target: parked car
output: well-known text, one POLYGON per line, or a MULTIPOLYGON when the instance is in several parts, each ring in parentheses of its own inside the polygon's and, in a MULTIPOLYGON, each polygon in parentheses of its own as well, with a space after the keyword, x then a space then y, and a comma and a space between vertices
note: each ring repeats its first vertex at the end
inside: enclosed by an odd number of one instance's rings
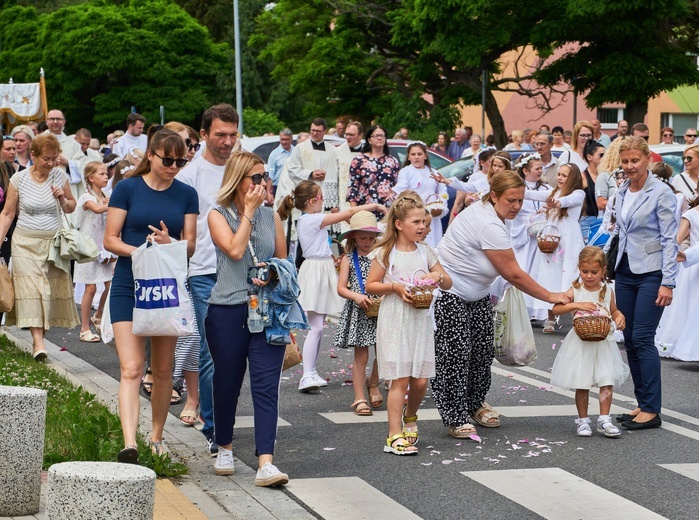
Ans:
POLYGON ((653 145, 649 147, 651 151, 660 155, 665 163, 669 165, 673 168, 674 175, 684 171, 684 166, 682 158, 684 150, 689 145, 681 144, 671 145, 653 145))

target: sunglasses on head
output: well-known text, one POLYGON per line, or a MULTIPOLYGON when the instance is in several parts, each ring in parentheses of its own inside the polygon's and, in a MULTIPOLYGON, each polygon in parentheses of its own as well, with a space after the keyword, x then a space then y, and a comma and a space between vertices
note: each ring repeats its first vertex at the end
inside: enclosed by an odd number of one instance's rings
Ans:
POLYGON ((189 151, 193 151, 196 152, 200 150, 201 145, 202 144, 198 143, 193 144, 191 139, 187 138, 186 140, 185 138, 185 143, 189 151))
POLYGON ((251 178, 253 183, 253 184, 258 185, 262 184, 263 181, 266 182, 270 179, 268 171, 263 174, 255 174, 247 176, 244 177, 247 178, 251 178))
POLYGON ((188 162, 186 158, 181 158, 163 157, 155 152, 153 152, 156 156, 160 158, 162 163, 164 167, 170 167, 174 164, 179 168, 184 167, 188 162))

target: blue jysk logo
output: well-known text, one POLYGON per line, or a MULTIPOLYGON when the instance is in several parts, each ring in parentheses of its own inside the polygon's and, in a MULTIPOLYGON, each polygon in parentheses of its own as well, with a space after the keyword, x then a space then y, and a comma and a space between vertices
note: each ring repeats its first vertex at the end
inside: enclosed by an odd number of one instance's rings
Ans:
POLYGON ((135 279, 135 308, 144 309, 154 309, 178 307, 180 304, 177 284, 177 280, 173 278, 166 278, 162 279, 135 279))

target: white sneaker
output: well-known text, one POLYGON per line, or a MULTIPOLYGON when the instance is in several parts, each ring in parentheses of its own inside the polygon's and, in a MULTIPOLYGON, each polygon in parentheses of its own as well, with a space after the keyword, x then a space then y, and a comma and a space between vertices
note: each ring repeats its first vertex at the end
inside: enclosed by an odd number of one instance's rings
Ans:
POLYGON ((604 434, 607 437, 613 438, 620 437, 621 433, 619 429, 611 422, 611 418, 608 416, 603 417, 605 418, 599 417, 597 425, 597 432, 604 434))
POLYGON ((235 471, 233 454, 232 450, 229 450, 219 447, 216 461, 214 465, 214 470, 216 475, 232 475, 235 471))
POLYGON ((577 427, 577 435, 583 437, 591 437, 593 432, 592 431, 590 424, 591 423, 590 419, 586 417, 587 418, 579 418, 575 420, 577 427))
POLYGON ((316 373, 314 373, 313 376, 315 380, 319 387, 326 387, 328 386, 328 382, 323 377, 316 373))
POLYGON ((307 393, 313 391, 318 390, 320 387, 319 383, 313 375, 308 375, 303 377, 300 381, 298 389, 300 392, 307 393))
POLYGON ((283 473, 275 466, 271 463, 267 461, 257 472, 255 481, 255 485, 260 487, 277 486, 281 486, 287 484, 289 480, 288 475, 283 473))

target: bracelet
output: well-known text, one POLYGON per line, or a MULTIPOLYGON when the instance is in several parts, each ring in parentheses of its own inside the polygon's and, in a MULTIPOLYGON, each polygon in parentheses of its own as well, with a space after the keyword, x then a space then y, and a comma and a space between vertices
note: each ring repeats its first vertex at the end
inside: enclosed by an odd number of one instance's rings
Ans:
POLYGON ((394 289, 395 283, 396 282, 392 282, 391 287, 392 293, 395 293, 394 289))
POLYGON ((251 225, 255 224, 254 223, 252 219, 247 215, 243 213, 243 216, 249 220, 251 225))
POLYGON ((444 280, 444 276, 443 273, 439 273, 440 277, 439 281, 436 283, 439 285, 441 285, 444 280))
POLYGON ((68 201, 66 198, 63 204, 60 205, 63 207, 67 206, 68 202, 68 201))

